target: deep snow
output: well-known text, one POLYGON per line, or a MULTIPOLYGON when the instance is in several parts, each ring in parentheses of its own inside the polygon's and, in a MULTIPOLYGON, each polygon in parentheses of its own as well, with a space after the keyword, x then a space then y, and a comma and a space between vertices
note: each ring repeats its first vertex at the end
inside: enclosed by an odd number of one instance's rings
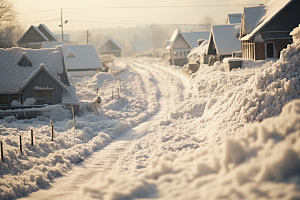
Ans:
POLYGON ((218 62, 213 67, 201 66, 198 72, 192 75, 189 84, 180 74, 179 68, 168 65, 166 61, 160 59, 142 58, 137 59, 123 58, 115 64, 124 70, 119 75, 115 73, 116 77, 100 73, 89 79, 85 79, 75 85, 80 100, 91 101, 95 98, 97 86, 103 102, 98 116, 86 104, 82 117, 76 117, 77 129, 72 128, 73 124, 70 112, 61 109, 36 119, 26 120, 16 120, 10 119, 0 120, 0 136, 4 144, 5 163, 0 162, 1 176, 0 183, 1 199, 14 198, 48 185, 53 177, 65 174, 75 163, 81 161, 98 149, 102 148, 123 132, 131 127, 139 124, 159 110, 158 99, 161 93, 170 95, 169 112, 164 118, 149 128, 145 136, 132 143, 121 155, 111 171, 99 173, 93 180, 82 187, 76 196, 80 199, 92 199, 96 197, 104 199, 123 199, 146 198, 175 199, 218 199, 222 198, 235 199, 245 198, 250 199, 300 199, 300 134, 299 130, 300 114, 300 103, 299 99, 300 89, 299 79, 300 75, 300 43, 298 42, 283 51, 281 60, 265 62, 249 62, 241 69, 236 69, 226 73, 222 64, 218 62), (119 86, 118 76, 120 76, 122 93, 120 98, 111 100, 111 91, 119 86), (50 142, 50 129, 48 125, 51 118, 53 120, 56 133, 54 142, 50 142), (32 126, 35 131, 35 146, 31 148, 28 133, 32 126), (19 133, 27 140, 23 142, 23 155, 19 154, 18 145, 19 133), (162 89, 158 84, 158 78, 166 82, 166 86, 162 89), (160 77, 154 75, 160 73, 160 77))

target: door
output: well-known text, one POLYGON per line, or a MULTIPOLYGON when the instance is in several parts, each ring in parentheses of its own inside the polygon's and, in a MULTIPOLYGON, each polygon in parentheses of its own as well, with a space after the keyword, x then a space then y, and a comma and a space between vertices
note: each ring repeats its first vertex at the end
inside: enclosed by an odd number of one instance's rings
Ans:
POLYGON ((266 58, 274 58, 274 43, 272 42, 270 43, 266 43, 266 58))

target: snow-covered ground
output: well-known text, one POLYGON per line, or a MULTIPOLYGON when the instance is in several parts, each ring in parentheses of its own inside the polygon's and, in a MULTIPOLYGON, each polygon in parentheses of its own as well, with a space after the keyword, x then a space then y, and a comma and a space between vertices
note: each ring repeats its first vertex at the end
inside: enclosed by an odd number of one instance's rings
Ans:
MULTIPOLYGON (((79 100, 90 101, 96 96, 97 87, 103 101, 100 110, 100 115, 96 115, 87 104, 81 117, 76 117, 77 129, 72 128, 73 122, 69 111, 61 110, 30 120, 18 120, 10 119, 0 120, 0 136, 4 144, 4 163, 0 162, 0 185, 1 199, 15 198, 52 184, 53 188, 41 190, 49 199, 70 197, 80 199, 126 199, 145 198, 178 199, 296 199, 300 199, 300 102, 299 98, 300 90, 300 42, 283 51, 281 60, 265 62, 249 62, 241 69, 236 69, 225 73, 223 64, 217 63, 211 67, 204 65, 189 80, 182 76, 179 68, 169 65, 165 60, 148 58, 122 58, 116 64, 122 72, 115 77, 108 74, 100 73, 89 79, 74 80, 79 100), (75 188, 62 191, 62 183, 75 179, 72 173, 77 174, 75 188), (112 91, 120 85, 121 78, 121 98, 111 99, 112 91), (50 119, 54 120, 55 141, 51 143, 49 123, 50 119), (27 140, 23 142, 23 155, 19 154, 18 145, 19 133, 27 140), (32 127, 35 131, 35 146, 31 147, 28 133, 32 127), (51 178, 65 174, 54 183, 51 178), (60 192, 61 195, 53 196, 53 192, 60 192)), ((40 190, 28 197, 28 199, 38 199, 40 190)))

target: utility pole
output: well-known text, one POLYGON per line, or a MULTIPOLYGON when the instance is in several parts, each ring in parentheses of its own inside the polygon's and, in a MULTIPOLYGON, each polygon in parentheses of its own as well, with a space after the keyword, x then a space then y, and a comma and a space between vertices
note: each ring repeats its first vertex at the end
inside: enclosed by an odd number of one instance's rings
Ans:
POLYGON ((87 31, 87 43, 88 45, 88 40, 89 34, 87 29, 87 31))
POLYGON ((61 33, 62 37, 62 42, 64 42, 63 28, 63 25, 64 23, 67 24, 68 20, 65 20, 63 24, 63 8, 61 8, 61 24, 58 26, 61 27, 62 31, 62 35, 61 33))
POLYGON ((63 32, 63 20, 62 13, 63 15, 63 10, 61 7, 61 25, 58 26, 61 27, 62 31, 62 43, 64 41, 63 32))
POLYGON ((153 57, 155 58, 156 57, 155 52, 155 44, 154 33, 154 29, 153 31, 153 57))

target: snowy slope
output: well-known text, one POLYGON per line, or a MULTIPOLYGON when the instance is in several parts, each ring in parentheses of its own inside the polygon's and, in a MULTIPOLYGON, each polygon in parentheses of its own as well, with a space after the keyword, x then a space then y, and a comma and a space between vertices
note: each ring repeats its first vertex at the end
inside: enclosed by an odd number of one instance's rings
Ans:
POLYGON ((223 66, 218 63, 214 67, 201 66, 200 70, 191 77, 191 85, 189 97, 186 101, 169 113, 165 120, 151 127, 148 134, 131 145, 128 151, 123 153, 115 166, 113 174, 103 174, 83 188, 78 199, 92 199, 93 195, 104 199, 123 199, 146 198, 177 199, 300 199, 300 170, 300 134, 299 130, 300 114, 300 101, 291 101, 299 98, 300 90, 299 80, 300 76, 299 61, 300 43, 289 46, 283 53, 283 59, 276 62, 270 61, 260 67, 251 67, 234 70, 229 73, 223 71, 223 66))

